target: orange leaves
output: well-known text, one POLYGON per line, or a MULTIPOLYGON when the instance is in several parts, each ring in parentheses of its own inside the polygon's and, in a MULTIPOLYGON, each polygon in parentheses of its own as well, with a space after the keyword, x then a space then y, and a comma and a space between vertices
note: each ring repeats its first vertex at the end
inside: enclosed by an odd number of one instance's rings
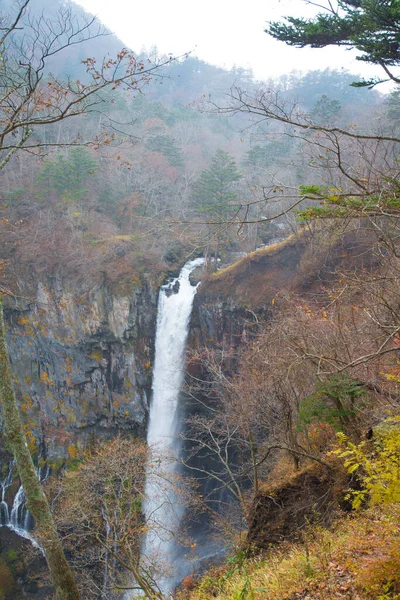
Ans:
POLYGON ((124 59, 129 53, 127 49, 125 48, 123 48, 117 55, 117 59, 120 61, 124 59))
POLYGON ((306 317, 311 317, 315 315, 308 306, 306 306, 298 305, 296 308, 301 311, 305 313, 308 316, 306 317))
POLYGON ((51 379, 46 371, 44 371, 41 375, 39 379, 39 380, 49 386, 54 386, 54 382, 51 379))

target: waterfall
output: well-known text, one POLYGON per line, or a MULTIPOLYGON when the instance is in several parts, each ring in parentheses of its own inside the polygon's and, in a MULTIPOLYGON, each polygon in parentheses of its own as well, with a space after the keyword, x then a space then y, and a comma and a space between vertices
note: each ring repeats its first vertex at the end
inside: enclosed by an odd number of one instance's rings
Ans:
POLYGON ((26 508, 25 503, 25 494, 22 486, 20 486, 14 498, 10 519, 10 525, 15 529, 24 529, 26 508))
POLYGON ((10 520, 9 509, 5 499, 6 491, 11 484, 13 479, 14 462, 10 461, 7 474, 5 478, 0 481, 1 493, 0 516, 0 526, 9 526, 10 520))
POLYGON ((166 459, 161 479, 150 460, 146 476, 144 512, 149 529, 142 547, 142 560, 150 564, 163 562, 163 574, 158 582, 160 588, 166 595, 177 584, 177 574, 173 572, 173 558, 178 545, 174 536, 178 531, 184 509, 176 494, 173 481, 176 476, 177 463, 172 459, 179 454, 179 397, 184 378, 185 350, 193 301, 197 288, 190 283, 189 277, 192 271, 205 262, 203 258, 198 258, 185 264, 180 273, 179 277, 161 288, 159 295, 153 376, 152 396, 147 437, 148 446, 166 459))
MULTIPOLYGON (((35 547, 40 549, 40 546, 30 532, 33 527, 33 520, 31 515, 25 504, 26 499, 22 484, 15 495, 11 509, 11 513, 5 498, 6 492, 13 480, 14 474, 14 461, 10 461, 8 471, 6 477, 0 481, 1 494, 0 513, 0 527, 5 526, 11 529, 19 536, 29 540, 35 547)), ((44 471, 40 466, 37 470, 40 481, 45 481, 49 475, 49 468, 47 465, 44 471)))

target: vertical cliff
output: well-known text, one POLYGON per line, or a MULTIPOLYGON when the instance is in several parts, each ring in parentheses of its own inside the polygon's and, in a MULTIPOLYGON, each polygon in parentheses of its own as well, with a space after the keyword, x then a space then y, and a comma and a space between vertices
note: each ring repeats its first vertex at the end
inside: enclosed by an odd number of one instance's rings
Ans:
POLYGON ((304 237, 292 236, 284 241, 271 245, 249 254, 233 264, 210 275, 204 279, 195 298, 191 336, 191 347, 200 347, 223 348, 226 352, 231 348, 237 348, 248 340, 258 329, 258 324, 270 320, 274 306, 274 300, 278 294, 291 289, 296 285, 301 270, 306 241, 304 237))
POLYGON ((104 284, 85 292, 73 288, 60 279, 45 280, 37 284, 35 299, 19 302, 19 308, 7 309, 9 351, 19 400, 25 416, 27 434, 34 451, 50 458, 74 458, 78 447, 84 447, 91 443, 91 439, 103 436, 108 437, 118 429, 144 434, 151 383, 151 373, 156 317, 156 290, 149 279, 145 279, 128 295, 118 294, 104 284))

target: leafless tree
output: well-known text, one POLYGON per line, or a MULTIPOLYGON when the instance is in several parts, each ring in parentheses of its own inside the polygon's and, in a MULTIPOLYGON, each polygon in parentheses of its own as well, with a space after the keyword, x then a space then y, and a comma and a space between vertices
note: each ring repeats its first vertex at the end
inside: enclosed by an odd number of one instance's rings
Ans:
MULTIPOLYGON (((94 449, 82 458, 81 463, 76 469, 68 471, 57 481, 50 482, 55 518, 67 549, 71 549, 72 563, 79 575, 78 583, 88 598, 103 598, 119 597, 122 590, 138 590, 151 600, 161 600, 165 597, 157 585, 161 578, 172 576, 170 564, 165 564, 166 557, 153 556, 148 552, 143 556, 144 540, 146 536, 154 534, 161 539, 179 539, 188 546, 188 539, 184 532, 167 530, 168 523, 160 524, 156 511, 144 511, 143 507, 147 501, 145 479, 151 482, 152 493, 168 504, 168 497, 174 497, 175 502, 195 509, 197 501, 193 486, 184 478, 172 475, 167 458, 158 455, 156 449, 150 451, 143 441, 130 437, 119 437, 94 449)), ((171 515, 175 507, 170 505, 171 515)))
MULTIPOLYGON (((3 15, 0 22, 2 35, 0 39, 0 149, 1 157, 0 168, 4 167, 16 151, 21 150, 32 152, 64 145, 62 141, 42 141, 37 133, 46 126, 81 115, 100 111, 107 101, 109 92, 118 89, 127 89, 137 93, 155 77, 161 77, 160 68, 170 62, 170 57, 155 63, 139 61, 128 49, 122 49, 115 58, 107 57, 98 63, 94 58, 84 59, 86 74, 83 81, 69 79, 65 81, 47 72, 49 63, 67 49, 104 34, 103 28, 97 25, 94 17, 82 22, 75 18, 71 7, 62 7, 53 21, 44 16, 34 17, 29 16, 29 0, 23 0, 13 15, 8 17, 3 15)), ((110 143, 116 134, 102 132, 95 140, 91 140, 92 144, 110 143)), ((67 143, 84 143, 80 137, 67 143)))
MULTIPOLYGON (((71 9, 62 6, 55 19, 47 19, 43 14, 37 18, 29 16, 29 0, 23 0, 16 4, 11 15, 0 15, 0 168, 4 168, 15 153, 20 151, 37 152, 44 148, 63 145, 59 142, 42 142, 37 132, 49 125, 98 110, 107 100, 106 91, 121 88, 138 91, 158 72, 159 64, 144 64, 125 49, 121 50, 115 58, 107 57, 98 64, 94 58, 88 58, 84 61, 86 68, 86 82, 60 79, 45 72, 49 61, 66 49, 102 34, 102 28, 96 28, 95 19, 90 19, 81 23, 76 20, 71 9)), ((80 597, 72 573, 66 560, 47 500, 40 483, 29 450, 14 391, 5 335, 5 330, 1 300, 0 305, 0 396, 7 440, 13 453, 30 510, 36 522, 38 537, 44 552, 58 597, 63 600, 76 600, 80 597)), ((110 138, 94 140, 96 144, 110 142, 110 138)), ((76 138, 75 143, 83 141, 76 138)))

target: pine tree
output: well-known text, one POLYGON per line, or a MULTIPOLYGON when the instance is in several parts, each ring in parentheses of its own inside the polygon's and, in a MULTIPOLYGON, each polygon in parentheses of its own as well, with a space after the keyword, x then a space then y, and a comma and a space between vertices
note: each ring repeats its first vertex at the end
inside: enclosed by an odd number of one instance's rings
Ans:
POLYGON ((201 172, 200 177, 195 187, 193 198, 196 204, 196 209, 200 214, 204 214, 216 219, 225 219, 233 209, 233 203, 237 199, 237 195, 234 190, 235 184, 242 176, 238 171, 234 159, 227 153, 221 149, 218 149, 211 162, 210 166, 201 172))
POLYGON ((39 196, 44 197, 50 193, 53 188, 63 200, 74 202, 79 200, 87 193, 86 184, 89 178, 97 172, 98 166, 87 149, 80 147, 70 149, 67 159, 63 154, 58 154, 54 160, 45 162, 44 166, 38 175, 36 181, 39 196))
POLYGON ((317 101, 314 106, 311 112, 311 116, 314 123, 321 124, 327 124, 329 125, 335 122, 341 110, 341 104, 339 100, 329 98, 329 95, 323 94, 317 101))
POLYGON ((176 144, 175 139, 171 136, 162 131, 155 131, 151 137, 150 136, 146 142, 146 147, 154 152, 158 152, 164 155, 172 166, 178 167, 183 166, 183 156, 176 144))
MULTIPOLYGON (((319 13, 312 19, 286 17, 286 22, 271 22, 266 32, 282 42, 301 48, 307 46, 314 48, 320 48, 331 45, 343 46, 357 49, 359 53, 356 59, 381 66, 387 75, 387 79, 363 81, 352 85, 361 86, 372 86, 390 79, 400 84, 400 79, 392 73, 391 68, 400 66, 400 3, 396 0, 339 0, 337 9, 329 1, 324 12, 319 13)), ((321 4, 317 5, 323 8, 321 4)))

